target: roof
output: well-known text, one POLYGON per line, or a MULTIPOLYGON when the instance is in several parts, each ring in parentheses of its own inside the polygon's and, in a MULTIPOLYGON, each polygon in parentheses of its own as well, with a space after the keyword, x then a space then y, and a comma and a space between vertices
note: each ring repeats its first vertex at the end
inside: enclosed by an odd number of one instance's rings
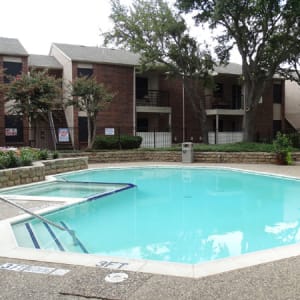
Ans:
POLYGON ((65 44, 55 43, 51 46, 55 46, 61 50, 68 57, 73 61, 95 63, 104 63, 122 65, 130 65, 134 66, 139 64, 140 55, 128 51, 96 47, 85 46, 65 44))
POLYGON ((242 65, 235 63, 229 63, 226 65, 220 65, 216 67, 215 67, 214 71, 218 74, 225 74, 238 75, 242 75, 242 65))
POLYGON ((0 37, 0 54, 5 55, 25 56, 28 56, 28 53, 19 41, 18 39, 0 37))
POLYGON ((30 54, 28 60, 28 64, 31 68, 32 67, 51 69, 61 69, 63 68, 61 64, 57 61, 55 57, 51 56, 43 55, 34 55, 30 54))

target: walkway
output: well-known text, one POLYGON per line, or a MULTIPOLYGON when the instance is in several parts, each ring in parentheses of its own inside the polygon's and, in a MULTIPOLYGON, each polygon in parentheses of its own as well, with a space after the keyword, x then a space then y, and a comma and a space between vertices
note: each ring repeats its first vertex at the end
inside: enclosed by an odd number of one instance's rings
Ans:
MULTIPOLYGON (((127 280, 121 283, 109 283, 104 280, 106 275, 117 271, 95 267, 86 267, 60 263, 56 264, 52 263, 0 257, 0 299, 18 300, 23 299, 97 299, 114 300, 118 299, 151 300, 167 300, 186 299, 190 300, 231 299, 235 300, 258 299, 300 299, 300 256, 232 271, 198 279, 167 276, 125 271, 129 276, 127 280), (7 263, 21 264, 27 266, 20 266, 21 271, 15 271, 3 269, 7 263), (63 275, 53 275, 64 271, 70 271, 63 275), (37 273, 44 271, 49 274, 37 273), (43 269, 37 267, 48 267, 43 269)), ((233 167, 300 177, 300 166, 249 165, 229 165, 233 167)), ((5 204, 0 204, 0 220, 9 217, 20 214, 16 208, 10 208, 5 204)), ((51 204, 34 201, 27 201, 25 205, 36 210, 51 204)), ((90 165, 90 167, 103 167, 104 164, 90 165)))

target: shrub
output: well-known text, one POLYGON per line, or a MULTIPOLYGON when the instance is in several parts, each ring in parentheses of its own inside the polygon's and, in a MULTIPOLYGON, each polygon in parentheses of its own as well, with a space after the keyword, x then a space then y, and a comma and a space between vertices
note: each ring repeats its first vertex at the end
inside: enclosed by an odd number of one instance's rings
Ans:
POLYGON ((32 161, 35 159, 35 155, 31 148, 22 148, 20 151, 20 157, 21 165, 25 166, 29 166, 32 165, 32 161))
POLYGON ((276 138, 273 142, 274 150, 277 154, 278 159, 279 163, 284 164, 291 164, 292 162, 291 152, 292 144, 291 139, 285 134, 278 132, 276 136, 276 138))
POLYGON ((6 151, 0 153, 0 168, 4 169, 5 168, 12 168, 17 167, 21 165, 21 163, 20 159, 14 151, 6 151))
POLYGON ((4 169, 9 167, 10 163, 10 160, 7 154, 5 153, 7 152, 0 152, 0 169, 4 169))
POLYGON ((120 147, 119 141, 117 137, 113 136, 97 136, 95 140, 93 148, 96 149, 119 149, 120 147))
POLYGON ((97 149, 132 149, 139 148, 142 141, 142 138, 138 136, 134 136, 122 135, 120 137, 116 136, 97 136, 95 140, 94 147, 92 148, 97 149))
POLYGON ((122 149, 132 149, 139 148, 142 142, 142 137, 138 136, 131 136, 123 135, 125 136, 121 136, 121 145, 122 149))
POLYGON ((292 134, 288 134, 289 139, 291 140, 292 146, 296 148, 300 148, 300 133, 290 133, 292 134))
POLYGON ((47 160, 49 155, 48 150, 44 149, 42 149, 38 151, 38 158, 41 160, 47 160))
POLYGON ((56 151, 55 150, 52 154, 52 158, 55 159, 59 158, 59 153, 56 151))

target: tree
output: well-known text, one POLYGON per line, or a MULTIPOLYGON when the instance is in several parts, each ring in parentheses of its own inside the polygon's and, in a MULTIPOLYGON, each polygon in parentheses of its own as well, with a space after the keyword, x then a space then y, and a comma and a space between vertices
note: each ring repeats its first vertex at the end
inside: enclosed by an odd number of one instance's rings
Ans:
POLYGON ((73 99, 68 102, 68 105, 73 105, 81 111, 87 112, 88 136, 88 148, 91 149, 94 143, 96 135, 96 122, 98 113, 104 109, 114 96, 114 94, 108 91, 102 83, 98 83, 94 78, 83 77, 79 77, 73 81, 71 86, 73 99))
POLYGON ((36 129, 38 125, 38 118, 41 117, 49 123, 48 112, 61 106, 61 81, 47 74, 47 70, 43 71, 38 71, 34 70, 29 74, 24 74, 20 75, 15 78, 10 78, 10 83, 5 84, 5 101, 12 101, 8 106, 8 113, 22 115, 25 117, 29 117, 30 122, 34 129, 34 136, 36 133, 36 129))
MULTIPOLYGON (((259 101, 264 91, 266 83, 272 79, 276 73, 283 70, 282 64, 293 60, 293 58, 299 57, 300 49, 300 25, 299 21, 300 11, 300 1, 296 0, 177 0, 177 4, 179 8, 186 12, 193 12, 196 24, 209 24, 210 28, 218 30, 216 37, 219 44, 216 48, 216 52, 222 62, 227 62, 230 56, 230 52, 235 44, 242 58, 242 70, 244 82, 244 94, 246 107, 245 124, 245 132, 244 139, 247 141, 253 141, 255 137, 255 119, 259 101)), ((288 69, 284 73, 291 73, 288 69)))
POLYGON ((199 87, 200 83, 207 82, 210 77, 209 72, 213 67, 213 62, 210 54, 207 49, 201 51, 197 41, 190 36, 185 21, 176 10, 171 10, 166 2, 162 0, 135 0, 131 8, 121 5, 119 0, 111 0, 112 12, 110 17, 114 23, 114 27, 112 31, 105 34, 105 40, 106 44, 113 43, 133 52, 140 54, 140 67, 143 72, 152 69, 162 68, 165 74, 183 79, 186 89, 190 94, 188 95, 193 107, 199 118, 201 124, 202 136, 205 143, 207 140, 205 101, 204 97, 199 98, 199 94, 196 92, 199 87))

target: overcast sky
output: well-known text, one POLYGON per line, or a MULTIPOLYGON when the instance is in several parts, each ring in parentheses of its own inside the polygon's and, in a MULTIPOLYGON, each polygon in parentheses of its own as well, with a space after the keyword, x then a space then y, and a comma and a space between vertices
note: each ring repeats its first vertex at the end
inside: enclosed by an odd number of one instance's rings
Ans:
MULTIPOLYGON (((1 0, 0 37, 18 38, 25 48, 31 54, 48 54, 52 42, 93 46, 100 46, 102 42, 100 35, 101 31, 105 32, 112 28, 112 24, 109 19, 110 11, 110 0, 1 0)), ((233 55, 232 61, 239 61, 238 55, 233 55)), ((122 0, 121 3, 130 4, 132 0, 122 0)), ((198 27, 197 32, 200 32, 198 27)), ((191 22, 190 26, 193 26, 191 22)), ((174 0, 169 1, 174 2, 174 0)))

